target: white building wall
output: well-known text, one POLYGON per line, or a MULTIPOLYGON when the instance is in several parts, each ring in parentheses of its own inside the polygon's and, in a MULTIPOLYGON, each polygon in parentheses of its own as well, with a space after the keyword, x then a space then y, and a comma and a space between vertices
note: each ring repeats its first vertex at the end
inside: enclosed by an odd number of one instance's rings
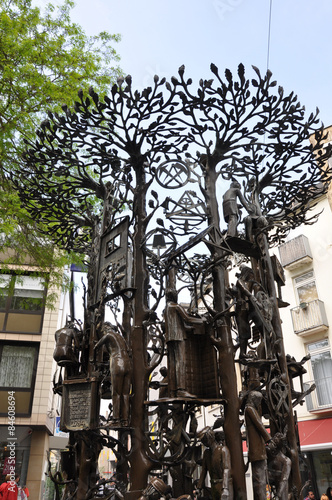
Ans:
MULTIPOLYGON (((280 309, 285 348, 286 353, 294 356, 298 362, 308 354, 307 345, 327 337, 331 346, 332 342, 330 328, 324 331, 315 332, 304 335, 295 334, 292 321, 291 309, 299 305, 299 301, 294 284, 294 279, 299 276, 305 273, 313 270, 316 282, 316 286, 319 300, 324 303, 328 324, 332 326, 332 307, 331 292, 332 270, 332 214, 326 195, 319 199, 316 207, 312 210, 311 214, 317 214, 322 211, 315 225, 301 226, 296 229, 291 231, 286 242, 300 235, 304 235, 308 238, 312 256, 312 262, 301 265, 295 269, 291 270, 285 269, 286 281, 286 285, 282 289, 282 299, 290 304, 289 307, 280 309)), ((317 418, 316 414, 309 413, 305 404, 303 406, 297 405, 296 408, 299 420, 317 418)), ((304 377, 304 382, 313 380, 313 376, 310 360, 303 364, 307 371, 304 377)), ((278 248, 273 251, 280 260, 278 248)), ((298 380, 297 380, 295 389, 299 387, 298 380)), ((298 312, 302 315, 302 310, 298 312)))

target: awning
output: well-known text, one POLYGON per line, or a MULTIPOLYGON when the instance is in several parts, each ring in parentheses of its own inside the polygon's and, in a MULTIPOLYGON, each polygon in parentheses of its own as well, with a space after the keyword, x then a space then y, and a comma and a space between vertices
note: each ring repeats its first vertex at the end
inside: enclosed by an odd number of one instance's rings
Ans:
POLYGON ((332 448, 332 418, 326 418, 324 419, 318 419, 303 421, 299 421, 298 424, 299 433, 301 449, 303 450, 308 449, 313 449, 317 447, 321 449, 326 448, 332 448))
MULTIPOLYGON (((303 451, 307 451, 315 449, 327 449, 332 448, 332 418, 326 418, 324 419, 318 419, 303 421, 298 421, 298 427, 300 440, 301 450, 303 451)), ((246 442, 244 439, 243 444, 243 452, 245 453, 248 451, 246 442)))

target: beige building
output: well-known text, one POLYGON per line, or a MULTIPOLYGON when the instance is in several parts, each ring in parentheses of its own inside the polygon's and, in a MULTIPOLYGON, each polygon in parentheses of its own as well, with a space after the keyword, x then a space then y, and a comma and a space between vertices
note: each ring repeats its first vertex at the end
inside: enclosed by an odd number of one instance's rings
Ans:
MULTIPOLYGON (((306 459, 302 466, 303 482, 309 479, 318 499, 332 483, 332 358, 331 354, 332 336, 332 308, 331 293, 332 271, 332 213, 327 194, 316 198, 317 205, 313 209, 312 213, 321 213, 318 220, 314 225, 302 226, 291 232, 285 243, 279 249, 279 257, 284 268, 286 276, 286 284, 283 288, 283 299, 291 306, 280 310, 283 326, 285 350, 299 361, 310 354, 310 359, 305 362, 303 366, 306 371, 303 375, 303 389, 307 390, 315 383, 315 389, 306 396, 304 404, 296 406, 299 436, 302 450, 306 459)), ((295 389, 300 391, 300 380, 297 378, 295 389)))
POLYGON ((6 474, 12 472, 12 466, 21 477, 20 485, 27 485, 32 499, 37 500, 45 497, 44 493, 47 468, 48 464, 47 457, 49 450, 55 448, 65 448, 67 438, 54 438, 56 418, 59 414, 58 396, 53 394, 53 378, 56 368, 53 358, 55 331, 65 323, 64 298, 59 296, 53 311, 43 307, 43 298, 47 292, 41 279, 35 276, 33 267, 26 265, 19 268, 12 266, 1 273, 0 318, 0 483, 4 480, 6 474))

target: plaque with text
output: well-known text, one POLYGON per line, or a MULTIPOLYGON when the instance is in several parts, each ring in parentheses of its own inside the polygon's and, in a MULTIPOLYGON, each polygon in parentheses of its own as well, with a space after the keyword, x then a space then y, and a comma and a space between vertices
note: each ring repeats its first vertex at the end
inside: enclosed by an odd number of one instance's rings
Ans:
POLYGON ((70 383, 65 381, 63 386, 62 405, 60 424, 60 431, 77 431, 89 429, 95 427, 97 419, 95 413, 96 403, 94 394, 97 393, 93 386, 95 382, 77 381, 70 381, 70 383))

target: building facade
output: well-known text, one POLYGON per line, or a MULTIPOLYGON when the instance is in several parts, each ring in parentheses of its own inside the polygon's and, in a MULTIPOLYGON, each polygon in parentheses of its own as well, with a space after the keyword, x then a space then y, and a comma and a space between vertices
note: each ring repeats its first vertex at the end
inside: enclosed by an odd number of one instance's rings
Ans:
POLYGON ((293 389, 308 391, 304 403, 296 406, 300 443, 305 460, 302 466, 303 482, 309 480, 318 499, 332 483, 332 358, 331 354, 332 336, 332 303, 331 299, 332 261, 332 213, 328 195, 316 198, 316 206, 312 209, 312 213, 321 213, 316 224, 300 227, 290 233, 285 243, 279 247, 279 258, 285 271, 286 283, 282 291, 282 299, 289 303, 289 307, 280 310, 283 326, 283 332, 286 353, 300 361, 309 358, 302 364, 305 372, 296 382, 297 386, 293 389))
POLYGON ((49 452, 53 449, 65 448, 67 441, 65 437, 60 438, 56 436, 56 423, 59 412, 58 396, 53 393, 53 378, 56 368, 56 364, 53 359, 54 343, 54 332, 65 323, 64 298, 59 295, 53 310, 44 307, 44 297, 48 292, 32 266, 27 265, 18 267, 12 266, 3 271, 0 277, 0 406, 0 482, 4 481, 6 474, 11 473, 15 466, 15 472, 21 476, 20 485, 27 485, 30 492, 30 498, 36 499, 45 498, 45 486, 49 452))

